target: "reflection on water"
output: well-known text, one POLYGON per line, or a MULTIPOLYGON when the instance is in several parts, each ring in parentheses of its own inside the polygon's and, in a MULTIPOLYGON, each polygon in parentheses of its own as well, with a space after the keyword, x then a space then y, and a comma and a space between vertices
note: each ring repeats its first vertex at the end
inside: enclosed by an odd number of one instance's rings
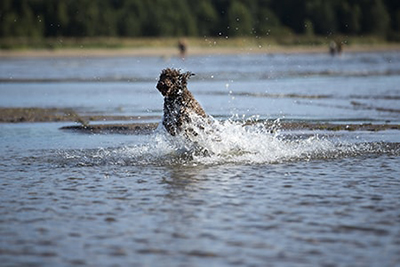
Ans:
POLYGON ((138 265, 179 265, 186 266, 212 264, 225 266, 238 265, 263 265, 267 262, 277 266, 298 265, 345 265, 355 262, 365 265, 395 266, 399 261, 398 252, 400 210, 398 208, 400 182, 398 178, 400 149, 397 135, 387 138, 398 142, 380 142, 387 133, 380 133, 361 138, 358 133, 315 134, 311 132, 303 134, 258 132, 244 128, 238 130, 235 125, 224 124, 228 135, 233 135, 232 130, 238 131, 240 142, 226 142, 224 151, 219 146, 216 154, 188 156, 184 141, 171 138, 161 131, 135 140, 136 144, 126 142, 126 135, 87 135, 75 134, 77 140, 96 139, 85 146, 67 149, 61 141, 49 139, 49 146, 57 147, 60 143, 63 148, 54 149, 42 148, 6 147, 7 154, 2 154, 0 158, 2 173, 1 187, 0 230, 1 260, 12 265, 138 265), (103 138, 114 138, 109 147, 99 147, 103 138), (238 148, 246 143, 251 153, 238 153, 238 148))
POLYGON ((83 113, 162 116, 162 100, 155 88, 155 78, 166 64, 187 69, 197 73, 189 86, 208 112, 217 119, 205 135, 199 134, 196 146, 178 137, 172 138, 161 129, 150 135, 90 135, 58 130, 67 123, 40 123, 0 124, 0 260, 4 266, 71 266, 80 265, 99 266, 205 266, 396 266, 400 264, 400 210, 398 206, 400 202, 400 143, 398 131, 366 132, 288 131, 281 131, 277 120, 272 130, 261 126, 262 121, 280 119, 340 122, 399 123, 399 53, 366 54, 346 54, 334 59, 326 55, 265 55, 190 57, 183 62, 175 60, 166 63, 157 58, 116 58, 8 59, 0 62, 0 106, 72 107, 83 113), (260 123, 244 127, 235 122, 244 118, 260 123), (208 153, 199 153, 198 147, 205 149, 208 153))
POLYGON ((158 265, 160 261, 167 265, 203 265, 209 263, 220 265, 262 265, 267 262, 282 266, 303 264, 310 265, 344 265, 355 262, 365 265, 381 265, 389 266, 398 264, 399 216, 399 181, 397 176, 399 163, 398 155, 391 154, 340 158, 333 160, 314 160, 262 165, 245 165, 229 164, 209 166, 176 164, 163 166, 143 166, 117 165, 106 163, 93 166, 81 165, 50 166, 40 158, 24 159, 26 167, 10 168, 2 182, 1 241, 3 262, 25 265, 61 264, 66 265, 85 264, 89 265, 106 264, 158 265))

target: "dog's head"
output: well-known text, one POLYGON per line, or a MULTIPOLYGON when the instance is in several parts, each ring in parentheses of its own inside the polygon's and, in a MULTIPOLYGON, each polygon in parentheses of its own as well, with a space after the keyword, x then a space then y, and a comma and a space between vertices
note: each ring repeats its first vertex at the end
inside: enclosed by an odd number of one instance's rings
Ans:
POLYGON ((162 70, 159 80, 156 87, 160 91, 163 96, 170 96, 181 93, 186 86, 187 84, 187 80, 194 74, 190 72, 181 73, 180 70, 167 68, 167 69, 162 70))

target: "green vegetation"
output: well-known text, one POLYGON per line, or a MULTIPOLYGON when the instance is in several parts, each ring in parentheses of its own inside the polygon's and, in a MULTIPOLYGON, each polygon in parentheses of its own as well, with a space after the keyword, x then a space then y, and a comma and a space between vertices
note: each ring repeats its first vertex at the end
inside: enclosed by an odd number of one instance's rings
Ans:
POLYGON ((68 40, 73 43, 74 38, 92 38, 92 40, 110 40, 106 47, 121 46, 116 42, 111 41, 119 38, 188 37, 215 38, 240 37, 271 38, 279 41, 289 36, 303 36, 300 40, 319 40, 314 36, 345 36, 349 37, 364 36, 372 36, 381 40, 400 42, 400 1, 396 0, 201 0, 197 1, 181 0, 23 0, 1 0, 0 5, 0 44, 2 48, 12 48, 16 45, 34 47, 56 47, 54 40, 68 40))

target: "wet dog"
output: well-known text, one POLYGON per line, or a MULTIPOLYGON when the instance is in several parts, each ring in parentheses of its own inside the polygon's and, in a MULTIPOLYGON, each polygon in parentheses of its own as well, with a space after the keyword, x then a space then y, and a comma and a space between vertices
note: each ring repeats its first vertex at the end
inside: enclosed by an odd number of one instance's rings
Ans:
POLYGON ((180 70, 167 68, 167 69, 162 70, 156 87, 164 97, 163 119, 162 123, 168 133, 174 136, 182 133, 185 137, 189 137, 197 136, 197 131, 202 129, 202 124, 206 123, 208 117, 205 111, 187 88, 187 80, 195 74, 188 72, 181 73, 180 70))

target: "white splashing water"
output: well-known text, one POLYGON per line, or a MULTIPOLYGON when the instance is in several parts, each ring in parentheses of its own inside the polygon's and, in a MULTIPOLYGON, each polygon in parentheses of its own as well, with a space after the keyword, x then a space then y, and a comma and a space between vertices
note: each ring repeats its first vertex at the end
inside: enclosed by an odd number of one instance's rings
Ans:
POLYGON ((275 163, 302 159, 306 160, 323 157, 332 153, 338 150, 337 145, 333 142, 315 135, 306 137, 290 138, 286 138, 277 131, 271 132, 271 128, 266 128, 262 123, 245 126, 241 123, 229 121, 219 122, 213 120, 211 124, 207 124, 206 129, 195 129, 197 135, 188 137, 183 135, 175 136, 170 136, 161 125, 151 137, 147 144, 124 148, 125 153, 138 161, 154 162, 161 161, 165 163, 169 163, 216 164, 232 163, 251 164, 275 163))
POLYGON ((62 157, 62 165, 75 166, 110 165, 128 166, 139 165, 172 165, 176 164, 197 165, 238 164, 271 164, 296 161, 307 161, 317 159, 332 159, 346 157, 352 157, 367 154, 400 154, 400 143, 356 143, 347 141, 337 137, 319 135, 314 132, 307 134, 296 134, 292 132, 280 133, 278 120, 273 127, 267 127, 262 123, 255 123, 245 126, 241 123, 227 120, 222 122, 211 119, 207 124, 202 121, 198 121, 190 126, 189 134, 183 134, 176 136, 171 136, 161 124, 156 131, 140 144, 116 148, 107 148, 84 150, 64 151, 62 157), (192 125, 201 125, 201 127, 196 127, 192 125))

